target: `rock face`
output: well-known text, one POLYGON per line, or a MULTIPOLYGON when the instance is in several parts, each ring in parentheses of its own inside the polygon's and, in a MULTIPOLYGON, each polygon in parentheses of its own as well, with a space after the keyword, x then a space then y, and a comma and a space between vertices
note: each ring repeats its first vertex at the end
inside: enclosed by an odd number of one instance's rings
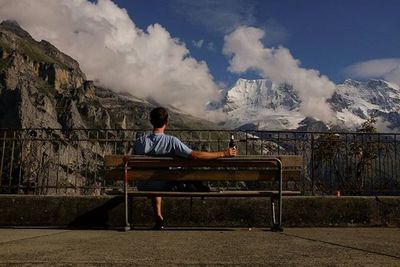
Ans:
MULTIPOLYGON (((2 104, 0 108, 0 127, 31 128, 93 128, 149 128, 147 113, 155 106, 146 100, 136 98, 130 95, 119 95, 108 89, 97 86, 91 81, 87 81, 85 75, 79 67, 78 62, 63 53, 46 41, 37 42, 15 22, 5 21, 0 24, 0 100, 2 104)), ((171 128, 216 128, 214 124, 171 109, 171 128)))
MULTIPOLYGON (((228 115, 228 119, 223 125, 232 128, 255 130, 286 130, 290 129, 324 131, 328 129, 326 123, 311 118, 307 118, 300 113, 299 109, 301 102, 291 86, 275 84, 269 80, 249 80, 239 79, 233 88, 226 92, 222 103, 223 111, 228 115)), ((381 80, 371 80, 364 82, 360 82, 348 79, 342 84, 338 85, 334 94, 328 101, 332 108, 334 115, 331 126, 341 129, 355 129, 368 118, 372 116, 378 117, 380 123, 381 131, 390 130, 400 128, 400 116, 398 112, 400 108, 400 89, 397 85, 381 80)))
MULTIPOLYGON (((99 166, 98 160, 107 153, 115 152, 110 144, 106 146, 96 142, 61 142, 66 139, 75 138, 82 139, 87 138, 87 131, 77 131, 71 132, 70 129, 139 129, 144 130, 150 128, 148 113, 156 106, 145 100, 136 98, 130 95, 120 95, 108 89, 97 86, 91 81, 87 80, 77 61, 68 56, 46 41, 37 42, 15 22, 5 21, 0 24, 0 128, 45 128, 60 129, 49 133, 42 131, 33 134, 40 139, 57 140, 57 142, 47 142, 41 145, 37 142, 27 141, 19 152, 29 160, 24 161, 23 176, 30 182, 40 183, 35 177, 47 175, 46 183, 69 186, 73 180, 74 185, 81 186, 87 183, 87 172, 96 173, 99 166), (48 174, 39 174, 39 164, 49 163, 48 174), (54 162, 54 155, 60 155, 56 165, 52 166, 49 162, 54 162), (85 175, 81 171, 82 166, 86 166, 85 175), (43 159, 40 163, 36 159, 43 159)), ((170 108, 170 129, 216 128, 215 124, 183 113, 170 108)), ((3 176, 3 182, 13 178, 3 176)), ((18 136, 23 140, 25 136, 18 136)))

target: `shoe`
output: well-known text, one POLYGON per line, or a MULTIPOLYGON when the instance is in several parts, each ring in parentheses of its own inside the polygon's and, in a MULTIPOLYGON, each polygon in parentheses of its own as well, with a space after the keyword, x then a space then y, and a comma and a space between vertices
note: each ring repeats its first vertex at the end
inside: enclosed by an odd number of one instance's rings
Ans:
POLYGON ((158 218, 157 217, 154 227, 153 226, 152 230, 164 230, 165 228, 165 224, 163 220, 164 219, 158 218))

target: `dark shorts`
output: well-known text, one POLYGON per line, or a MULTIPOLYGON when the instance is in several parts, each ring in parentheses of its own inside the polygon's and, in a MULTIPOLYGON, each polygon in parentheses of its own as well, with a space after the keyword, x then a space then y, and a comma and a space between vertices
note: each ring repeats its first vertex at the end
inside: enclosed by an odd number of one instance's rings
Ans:
POLYGON ((137 187, 139 191, 170 191, 170 184, 166 181, 138 181, 137 183, 137 187))

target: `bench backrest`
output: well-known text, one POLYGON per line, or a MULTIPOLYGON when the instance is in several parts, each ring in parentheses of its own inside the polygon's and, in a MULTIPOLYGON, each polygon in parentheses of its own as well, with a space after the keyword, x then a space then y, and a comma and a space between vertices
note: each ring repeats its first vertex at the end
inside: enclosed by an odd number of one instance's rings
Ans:
POLYGON ((104 160, 104 164, 106 172, 105 176, 107 180, 122 180, 124 176, 124 168, 126 163, 128 167, 128 180, 158 180, 181 181, 212 180, 246 181, 269 180, 277 179, 282 167, 283 176, 283 180, 297 181, 300 180, 303 163, 302 156, 285 155, 283 156, 241 156, 230 158, 223 158, 212 160, 200 160, 165 157, 131 156, 117 155, 107 155, 104 160))

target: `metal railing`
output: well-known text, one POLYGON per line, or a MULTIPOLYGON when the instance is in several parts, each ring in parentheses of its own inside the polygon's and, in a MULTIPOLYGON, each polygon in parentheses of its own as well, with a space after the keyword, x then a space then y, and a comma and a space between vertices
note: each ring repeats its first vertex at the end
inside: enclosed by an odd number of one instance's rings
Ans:
MULTIPOLYGON (((400 168, 398 150, 399 134, 371 133, 355 133, 260 131, 198 130, 170 130, 166 133, 176 136, 194 150, 222 150, 228 146, 231 133, 235 136, 240 155, 302 155, 304 159, 304 171, 300 183, 293 184, 287 183, 286 187, 295 187, 307 194, 332 194, 337 191, 350 195, 368 195, 375 194, 398 195, 400 191, 400 168)), ((118 184, 106 184, 104 179, 103 158, 106 154, 127 154, 135 139, 148 131, 131 129, 4 129, 0 129, 0 193, 11 194, 77 194, 96 195, 101 194, 111 186, 118 186, 118 184)), ((246 188, 247 184, 234 185, 246 188)))

